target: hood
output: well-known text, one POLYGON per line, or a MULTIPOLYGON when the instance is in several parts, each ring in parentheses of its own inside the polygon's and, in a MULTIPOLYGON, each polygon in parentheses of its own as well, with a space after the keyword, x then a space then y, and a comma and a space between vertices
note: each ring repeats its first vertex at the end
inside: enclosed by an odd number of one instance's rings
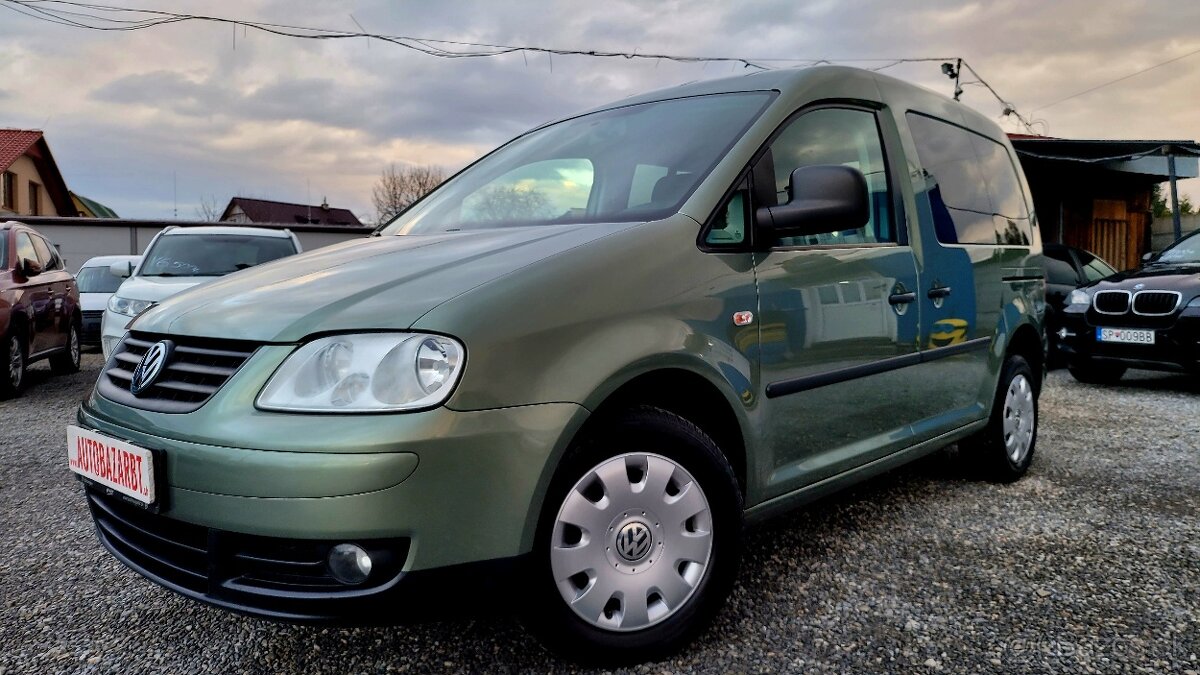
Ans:
POLYGON ((114 294, 110 293, 80 293, 80 307, 82 311, 101 311, 105 309, 110 297, 114 294))
POLYGON ((124 298, 159 302, 180 292, 201 284, 212 282, 216 277, 207 276, 195 277, 160 277, 134 276, 125 280, 118 289, 117 294, 124 298))
POLYGON ((1156 290, 1177 291, 1181 293, 1185 302, 1200 293, 1200 265, 1157 265, 1153 264, 1116 274, 1095 282, 1085 287, 1094 290, 1156 290), (1134 288, 1140 284, 1142 288, 1134 288))
POLYGON ((270 342, 296 342, 311 334, 329 331, 372 330, 405 330, 433 307, 468 290, 543 259, 636 225, 636 223, 511 228, 422 235, 386 236, 353 240, 241 271, 175 296, 139 316, 131 328, 147 332, 270 342))

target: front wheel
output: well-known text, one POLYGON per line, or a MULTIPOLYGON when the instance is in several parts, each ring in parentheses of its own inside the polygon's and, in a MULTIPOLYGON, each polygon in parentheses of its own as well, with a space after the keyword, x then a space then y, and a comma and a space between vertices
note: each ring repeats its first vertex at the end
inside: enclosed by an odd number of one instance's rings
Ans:
POLYGON ((984 429, 960 443, 960 449, 965 450, 965 456, 977 466, 983 478, 998 482, 1011 482, 1023 477, 1032 463, 1036 442, 1038 415, 1038 396, 1037 381, 1027 361, 1022 356, 1014 355, 1008 357, 1004 363, 991 415, 984 429))
POLYGON ((656 659, 669 654, 691 641, 711 621, 731 589, 740 555, 743 502, 733 470, 723 453, 703 431, 683 418, 660 409, 641 406, 617 418, 569 454, 549 491, 536 545, 533 586, 536 598, 525 614, 526 624, 552 649, 571 659, 612 665, 656 659))

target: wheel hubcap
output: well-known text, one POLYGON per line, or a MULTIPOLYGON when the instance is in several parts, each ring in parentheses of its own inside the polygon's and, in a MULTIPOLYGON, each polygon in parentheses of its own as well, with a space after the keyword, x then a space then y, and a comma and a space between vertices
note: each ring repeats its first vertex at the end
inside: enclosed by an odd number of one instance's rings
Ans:
POLYGON ((11 336, 9 344, 9 372, 10 382, 14 385, 20 385, 23 372, 23 356, 21 352, 21 345, 19 339, 11 336))
POLYGON ((568 492, 554 522, 550 554, 551 570, 562 597, 577 615, 594 626, 615 631, 633 631, 653 625, 672 615, 691 598, 710 561, 712 549, 712 520, 709 504, 699 484, 681 465, 666 457, 648 453, 628 453, 610 459, 589 470, 568 492))
POLYGON ((71 328, 69 339, 69 345, 70 353, 73 363, 77 365, 79 364, 81 354, 77 330, 73 327, 71 328))
POLYGON ((1020 463, 1028 453, 1034 436, 1036 417, 1033 390, 1027 378, 1022 374, 1018 374, 1010 383, 1006 393, 1004 405, 1003 439, 1009 459, 1014 463, 1020 463))

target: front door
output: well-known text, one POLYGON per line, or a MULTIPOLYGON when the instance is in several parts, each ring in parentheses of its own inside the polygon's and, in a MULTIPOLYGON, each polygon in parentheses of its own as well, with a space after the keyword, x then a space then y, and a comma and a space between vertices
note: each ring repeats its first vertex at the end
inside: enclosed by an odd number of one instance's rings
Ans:
MULTIPOLYGON (((891 185, 876 111, 853 107, 823 107, 803 112, 784 126, 762 161, 772 161, 777 203, 788 202, 787 186, 793 170, 802 166, 840 164, 858 168, 867 178, 872 206, 869 224, 858 229, 781 239, 757 255, 756 270, 760 292, 761 378, 766 385, 764 405, 767 432, 763 440, 773 459, 767 488, 771 497, 822 480, 905 447, 911 440, 910 424, 919 417, 920 407, 912 404, 923 395, 925 386, 913 381, 905 370, 919 360, 920 307, 916 300, 920 282, 913 253, 907 242, 903 211, 891 185)), ((759 169, 755 176, 770 175, 759 169)))
MULTIPOLYGON (((30 308, 30 331, 27 337, 27 351, 31 356, 55 347, 51 334, 55 327, 55 308, 50 285, 43 274, 27 278, 22 275, 24 280, 20 287, 20 291, 24 304, 30 308)), ((17 265, 22 265, 24 260, 29 260, 35 263, 41 264, 35 248, 30 236, 24 232, 17 232, 16 237, 17 265)))

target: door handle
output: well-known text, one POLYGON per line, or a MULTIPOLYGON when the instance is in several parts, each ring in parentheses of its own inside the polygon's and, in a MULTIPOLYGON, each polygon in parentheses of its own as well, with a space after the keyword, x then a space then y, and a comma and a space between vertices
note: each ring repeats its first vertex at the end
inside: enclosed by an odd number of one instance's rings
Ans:
POLYGON ((947 297, 951 294, 951 286, 937 286, 930 289, 927 294, 927 297, 931 299, 939 299, 947 297))
POLYGON ((912 303, 916 300, 916 293, 911 291, 906 292, 900 292, 892 293, 888 298, 889 304, 894 306, 912 303))

